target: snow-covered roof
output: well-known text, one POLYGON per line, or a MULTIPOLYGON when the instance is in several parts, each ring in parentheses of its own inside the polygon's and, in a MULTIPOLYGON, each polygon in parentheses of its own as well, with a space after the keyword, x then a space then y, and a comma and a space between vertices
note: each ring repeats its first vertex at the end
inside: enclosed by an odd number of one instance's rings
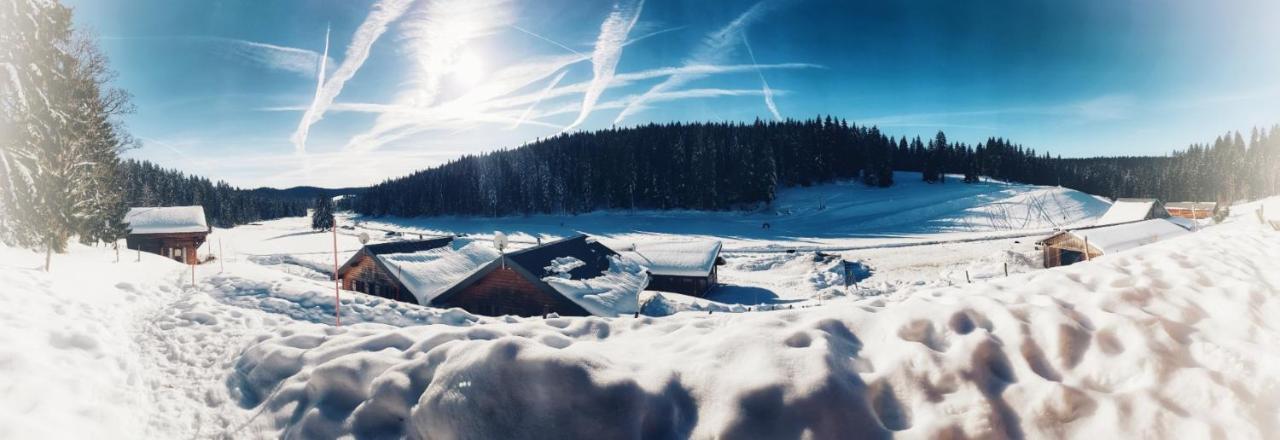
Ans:
POLYGON ((1166 219, 1153 219, 1146 221, 1075 231, 1076 235, 1087 239, 1089 245, 1105 253, 1112 253, 1126 250, 1187 234, 1188 230, 1166 219))
POLYGON ((648 285, 648 275, 641 265, 618 256, 608 256, 609 268, 597 276, 584 279, 570 279, 567 272, 547 276, 541 279, 562 295, 595 316, 612 317, 636 313, 638 309, 639 294, 648 285))
POLYGON ((1139 221, 1147 218, 1157 201, 1153 199, 1119 199, 1114 202, 1109 209, 1096 223, 1098 225, 1106 225, 1139 221))
POLYGON ((202 206, 180 206, 176 207, 136 207, 129 210, 125 217, 125 222, 128 223, 132 234, 190 233, 199 232, 209 232, 209 227, 206 221, 205 214, 202 206))
POLYGON ((455 239, 450 245, 416 252, 376 254, 376 258, 411 291, 420 304, 427 304, 437 296, 475 271, 498 258, 500 254, 491 244, 459 239, 455 239))
POLYGON ((707 276, 714 267, 721 250, 722 242, 713 240, 648 243, 637 244, 635 248, 621 253, 624 258, 647 268, 651 274, 662 276, 707 276))

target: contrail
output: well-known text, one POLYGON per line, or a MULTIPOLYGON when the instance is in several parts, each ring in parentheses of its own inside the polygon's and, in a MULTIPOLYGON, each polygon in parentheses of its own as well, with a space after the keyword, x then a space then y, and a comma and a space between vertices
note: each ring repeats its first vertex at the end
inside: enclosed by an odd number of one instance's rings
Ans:
POLYGON ((508 129, 513 129, 517 128, 525 122, 531 112, 546 96, 564 77, 567 73, 567 70, 559 72, 561 73, 551 81, 539 94, 533 103, 528 106, 513 125, 508 129))
MULTIPOLYGON (((685 60, 684 65, 719 64, 733 52, 730 43, 739 32, 758 18, 767 8, 766 2, 762 1, 753 5, 721 29, 708 35, 694 54, 685 60)), ((621 124, 625 118, 642 108, 652 95, 667 92, 687 83, 705 76, 700 74, 686 74, 684 75, 674 75, 654 86, 625 108, 614 120, 613 125, 621 124)))
POLYGON ((554 45, 581 56, 586 56, 586 55, 561 43, 525 29, 519 26, 512 24, 509 27, 554 45))
MULTIPOLYGON (((762 83, 762 93, 767 107, 774 117, 777 122, 783 119, 778 110, 774 101, 774 95, 772 90, 766 80, 761 69, 757 68, 756 71, 762 83)), ((758 63, 754 55, 753 51, 745 33, 742 33, 742 40, 752 64, 758 66, 758 63)))
POLYGON ((326 64, 329 49, 331 25, 326 27, 326 33, 323 54, 320 60, 317 75, 317 84, 315 96, 319 95, 323 86, 325 81, 326 69, 327 68, 326 64))
POLYGON ((622 46, 626 42, 628 34, 637 22, 643 7, 644 1, 640 0, 631 11, 616 4, 610 15, 602 24, 592 57, 593 69, 593 78, 584 95, 582 107, 577 119, 562 130, 564 132, 574 129, 584 122, 603 93, 609 86, 612 80, 622 52, 622 46))
POLYGON ((332 77, 320 87, 311 105, 305 113, 291 139, 297 153, 304 153, 310 127, 321 119, 327 109, 339 94, 347 81, 351 79, 368 58, 370 48, 387 29, 388 25, 403 15, 413 0, 382 0, 374 5, 370 13, 357 29, 341 63, 332 77))

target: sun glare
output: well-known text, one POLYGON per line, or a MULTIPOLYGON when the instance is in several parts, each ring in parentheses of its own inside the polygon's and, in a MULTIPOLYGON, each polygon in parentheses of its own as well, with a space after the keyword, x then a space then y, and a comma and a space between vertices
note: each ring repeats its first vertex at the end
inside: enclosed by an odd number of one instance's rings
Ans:
POLYGON ((465 52, 458 55, 451 68, 451 72, 454 80, 464 84, 472 85, 477 83, 483 79, 486 73, 483 61, 474 52, 465 52))

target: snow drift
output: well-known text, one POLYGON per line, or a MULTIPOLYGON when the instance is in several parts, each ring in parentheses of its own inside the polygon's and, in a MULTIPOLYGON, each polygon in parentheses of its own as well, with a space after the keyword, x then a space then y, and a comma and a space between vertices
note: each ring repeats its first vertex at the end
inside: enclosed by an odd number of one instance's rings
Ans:
POLYGON ((1272 318, 1280 316, 1280 234, 1242 221, 1068 267, 1022 274, 981 284, 899 291, 888 298, 869 298, 803 310, 730 314, 680 313, 668 318, 555 318, 466 326, 433 325, 398 328, 369 324, 348 328, 302 325, 256 343, 242 352, 227 387, 244 408, 263 412, 253 423, 255 432, 295 438, 374 437, 449 438, 694 437, 767 438, 996 437, 1194 437, 1267 438, 1280 430, 1280 354, 1280 328, 1272 318))

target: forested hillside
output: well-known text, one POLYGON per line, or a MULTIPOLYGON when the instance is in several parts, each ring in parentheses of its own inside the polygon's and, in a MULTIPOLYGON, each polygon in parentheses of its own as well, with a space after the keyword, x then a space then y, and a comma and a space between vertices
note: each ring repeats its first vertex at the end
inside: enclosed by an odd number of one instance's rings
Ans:
POLYGON ((262 220, 305 215, 311 199, 284 197, 259 194, 253 191, 236 188, 222 181, 213 182, 206 178, 186 175, 179 171, 166 169, 147 161, 126 160, 121 162, 120 171, 124 201, 129 206, 163 206, 202 205, 210 224, 219 227, 227 227, 262 220))
POLYGON ((1241 199, 1280 193, 1280 136, 1256 130, 1247 144, 1239 135, 1225 136, 1211 145, 1195 145, 1169 156, 1077 159, 1061 159, 996 137, 972 144, 949 141, 942 131, 929 140, 890 137, 875 127, 859 126, 828 117, 801 121, 738 123, 677 123, 562 135, 513 149, 463 157, 446 164, 373 186, 345 206, 365 215, 502 215, 536 213, 584 212, 595 209, 727 209, 771 202, 777 188, 856 178, 875 186, 892 186, 892 170, 922 171, 926 180, 945 184, 944 173, 962 174, 967 181, 980 175, 1013 182, 1062 186, 1110 197, 1157 197, 1169 200, 1241 199))

